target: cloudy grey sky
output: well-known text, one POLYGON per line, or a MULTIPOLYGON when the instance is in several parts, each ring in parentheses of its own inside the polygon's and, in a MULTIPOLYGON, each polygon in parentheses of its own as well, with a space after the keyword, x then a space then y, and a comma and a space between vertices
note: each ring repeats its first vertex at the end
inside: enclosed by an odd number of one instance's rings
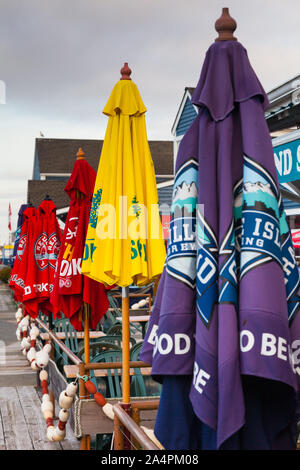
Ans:
POLYGON ((103 139, 107 122, 102 110, 114 85, 120 76, 120 68, 126 60, 132 69, 132 79, 137 84, 147 109, 148 139, 172 139, 171 129, 185 86, 195 86, 198 80, 205 53, 217 35, 214 29, 215 20, 220 16, 222 7, 227 6, 238 25, 235 35, 246 48, 252 65, 267 92, 276 86, 300 73, 300 0, 221 0, 12 0, 0 0, 0 79, 6 84, 6 104, 0 104, 0 143, 1 161, 0 184, 0 244, 8 240, 8 205, 10 201, 13 213, 12 224, 15 230, 19 205, 26 202, 27 181, 32 175, 35 138, 42 132, 48 138, 80 138, 103 139))

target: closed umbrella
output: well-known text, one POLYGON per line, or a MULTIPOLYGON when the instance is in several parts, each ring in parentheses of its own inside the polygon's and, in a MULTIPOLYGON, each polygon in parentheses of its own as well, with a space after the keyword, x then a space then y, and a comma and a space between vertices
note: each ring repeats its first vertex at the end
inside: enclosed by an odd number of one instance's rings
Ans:
POLYGON ((16 254, 20 238, 21 230, 22 230, 22 226, 24 222, 24 211, 31 205, 29 204, 22 204, 19 209, 18 214, 17 228, 15 233, 15 237, 13 253, 13 263, 15 260, 16 254))
POLYGON ((141 356, 142 360, 152 363, 152 372, 163 384, 155 431, 158 438, 167 449, 295 449, 299 363, 300 318, 299 313, 299 278, 289 229, 283 208, 270 138, 264 112, 268 106, 268 99, 249 61, 246 50, 233 36, 236 23, 225 8, 222 17, 215 23, 220 35, 207 52, 198 84, 191 100, 199 109, 199 113, 181 141, 177 158, 168 253, 166 264, 141 356))
POLYGON ((28 240, 28 256, 26 262, 26 274, 24 286, 23 304, 31 317, 36 318, 40 311, 48 315, 52 312, 52 307, 50 303, 50 295, 53 289, 54 275, 62 237, 56 216, 56 206, 47 195, 38 208, 33 234, 28 240))
POLYGON ((23 299, 26 275, 27 271, 28 245, 28 241, 33 235, 35 225, 36 215, 36 210, 33 206, 29 206, 22 212, 22 216, 24 219, 19 237, 15 260, 11 273, 11 278, 9 283, 9 287, 14 291, 14 297, 16 301, 21 303, 23 299))
POLYGON ((109 285, 117 285, 122 287, 123 345, 123 403, 129 403, 129 311, 128 286, 133 283, 137 285, 147 284, 161 274, 165 258, 165 249, 158 209, 158 199, 154 167, 147 139, 145 120, 146 109, 137 87, 130 79, 131 71, 126 63, 121 71, 122 77, 114 87, 103 111, 109 118, 96 179, 86 242, 90 256, 82 263, 82 272, 91 278, 109 285))
POLYGON ((77 331, 83 330, 83 320, 82 309, 85 302, 89 307, 90 312, 89 319, 89 324, 92 329, 96 329, 98 323, 107 310, 109 305, 105 289, 103 285, 81 274, 81 266, 84 255, 85 240, 89 217, 92 198, 96 175, 95 171, 85 159, 83 149, 79 149, 72 173, 65 188, 66 191, 70 198, 70 206, 64 230, 62 242, 62 248, 59 253, 53 291, 51 295, 51 302, 53 306, 53 311, 54 317, 63 312, 65 316, 69 318, 71 323, 77 331))

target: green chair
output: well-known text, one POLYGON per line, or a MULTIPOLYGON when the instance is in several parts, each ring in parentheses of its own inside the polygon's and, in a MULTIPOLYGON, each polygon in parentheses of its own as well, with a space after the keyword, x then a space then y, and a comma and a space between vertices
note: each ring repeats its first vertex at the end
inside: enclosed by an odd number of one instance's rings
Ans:
POLYGON ((118 322, 115 323, 115 324, 110 327, 107 331, 107 335, 121 335, 122 333, 122 324, 118 322))
MULTIPOLYGON (((161 392, 161 385, 153 380, 151 376, 144 376, 141 372, 141 368, 134 368, 134 375, 131 381, 131 392, 132 396, 140 397, 141 396, 145 397, 148 396, 160 396, 161 392)), ((138 361, 140 352, 143 344, 143 342, 139 342, 134 345, 130 350, 130 361, 138 361)))
POLYGON ((121 315, 121 311, 117 300, 110 291, 109 293, 108 291, 107 296, 109 303, 109 308, 105 314, 105 316, 103 324, 103 331, 108 334, 109 329, 114 325, 120 322, 117 322, 116 317, 121 315))
MULTIPOLYGON (((107 369, 107 394, 104 394, 105 397, 112 398, 120 398, 122 395, 122 388, 121 384, 122 376, 122 370, 120 375, 118 372, 118 369, 107 369)), ((116 350, 110 349, 95 355, 90 362, 96 363, 103 362, 122 362, 122 350, 116 350)), ((98 391, 102 393, 98 387, 99 381, 96 377, 96 384, 98 391)), ((95 377, 93 371, 90 372, 91 379, 95 377)), ((99 382, 103 384, 103 379, 99 382)))
MULTIPOLYGON (((92 362, 92 359, 97 355, 108 350, 114 350, 119 351, 121 350, 121 346, 115 343, 107 341, 103 341, 99 340, 90 344, 90 362, 92 362)), ((85 360, 84 351, 84 346, 83 346, 79 348, 78 355, 79 358, 84 361, 85 360)))
MULTIPOLYGON (((96 355, 108 349, 122 350, 122 336, 118 335, 107 335, 96 339, 98 340, 90 343, 90 360, 96 355)), ((79 348, 78 357, 84 360, 84 346, 79 348)), ((135 339, 131 337, 130 340, 130 348, 136 343, 135 339)))
MULTIPOLYGON (((111 342, 120 346, 121 348, 122 346, 122 335, 113 334, 111 335, 107 335, 99 339, 107 342, 111 342)), ((130 343, 130 347, 134 346, 136 344, 136 340, 132 337, 129 338, 130 343)))
MULTIPOLYGON (((40 311, 39 312, 38 317, 48 328, 49 326, 49 320, 48 315, 47 315, 44 313, 40 311)), ((39 328, 42 334, 43 333, 46 331, 40 327, 39 328)))
MULTIPOLYGON (((79 346, 79 342, 77 336, 77 332, 73 326, 68 318, 64 317, 54 320, 55 332, 63 332, 65 335, 64 344, 76 355, 78 355, 79 346)), ((66 354, 55 344, 55 361, 61 366, 69 364, 69 360, 66 354)))

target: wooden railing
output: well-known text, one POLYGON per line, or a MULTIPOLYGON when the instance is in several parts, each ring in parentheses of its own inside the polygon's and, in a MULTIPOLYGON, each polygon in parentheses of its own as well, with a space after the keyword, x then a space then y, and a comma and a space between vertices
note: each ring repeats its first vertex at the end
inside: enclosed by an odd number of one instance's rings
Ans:
MULTIPOLYGON (((141 446, 143 450, 161 450, 147 435, 139 426, 137 422, 131 417, 121 404, 117 404, 113 406, 114 412, 114 450, 124 450, 126 447, 124 440, 128 438, 126 430, 130 433, 130 448, 134 447, 137 448, 137 444, 141 446)), ((135 409, 135 413, 142 409, 157 409, 158 405, 157 400, 152 402, 148 402, 132 403, 132 409, 135 409)))
MULTIPOLYGON (((137 442, 139 446, 146 450, 160 450, 139 426, 141 410, 157 410, 159 401, 157 400, 142 400, 138 402, 133 402, 128 406, 126 411, 122 407, 122 403, 114 404, 114 412, 115 420, 114 424, 115 440, 115 446, 117 451, 125 448, 129 448, 124 441, 123 437, 125 435, 137 442)), ((35 320, 39 327, 45 331, 49 336, 51 342, 55 342, 58 346, 66 355, 74 365, 78 366, 78 373, 80 377, 88 375, 90 370, 117 369, 122 369, 122 362, 96 363, 85 363, 72 352, 56 335, 48 326, 37 317, 35 320)), ((91 397, 86 390, 83 379, 79 378, 79 399, 86 399, 91 397)), ((85 435, 81 437, 81 450, 90 450, 90 436, 85 435)), ((129 366, 132 368, 139 368, 150 367, 149 364, 139 361, 130 361, 129 366)))
POLYGON ((43 322, 38 318, 36 318, 35 321, 40 327, 41 329, 45 330, 51 340, 55 342, 59 347, 67 356, 72 362, 73 364, 78 365, 82 363, 81 359, 80 359, 66 346, 64 342, 59 339, 52 330, 48 328, 44 322, 43 322))

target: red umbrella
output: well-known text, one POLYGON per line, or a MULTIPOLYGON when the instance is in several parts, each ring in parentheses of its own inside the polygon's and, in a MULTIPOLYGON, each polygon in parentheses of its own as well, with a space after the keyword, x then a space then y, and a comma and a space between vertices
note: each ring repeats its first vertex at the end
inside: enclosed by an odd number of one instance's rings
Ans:
POLYGON ((26 262, 26 268, 27 272, 25 280, 23 300, 23 304, 31 317, 36 318, 40 310, 48 315, 52 311, 52 307, 49 301, 51 293, 53 289, 53 283, 57 260, 62 237, 56 216, 56 207, 50 198, 47 196, 37 209, 37 216, 33 236, 28 239, 28 254, 26 262))
POLYGON ((59 255, 53 291, 51 297, 54 317, 59 315, 61 311, 69 318, 71 323, 77 331, 81 331, 83 327, 82 309, 84 302, 89 307, 90 313, 90 327, 95 330, 98 323, 108 309, 109 305, 104 285, 82 275, 81 274, 81 265, 84 254, 85 241, 88 224, 92 198, 96 175, 95 171, 84 158, 84 152, 79 148, 73 170, 65 189, 70 198, 70 207, 64 231, 62 243, 62 248, 59 255))
POLYGON ((35 224, 36 214, 36 209, 33 207, 29 207, 23 212, 24 222, 22 226, 17 249, 16 251, 16 255, 13 267, 11 274, 11 278, 9 283, 9 287, 13 290, 14 294, 14 299, 18 302, 22 302, 25 282, 27 261, 28 249, 28 240, 32 235, 33 229, 35 224))

